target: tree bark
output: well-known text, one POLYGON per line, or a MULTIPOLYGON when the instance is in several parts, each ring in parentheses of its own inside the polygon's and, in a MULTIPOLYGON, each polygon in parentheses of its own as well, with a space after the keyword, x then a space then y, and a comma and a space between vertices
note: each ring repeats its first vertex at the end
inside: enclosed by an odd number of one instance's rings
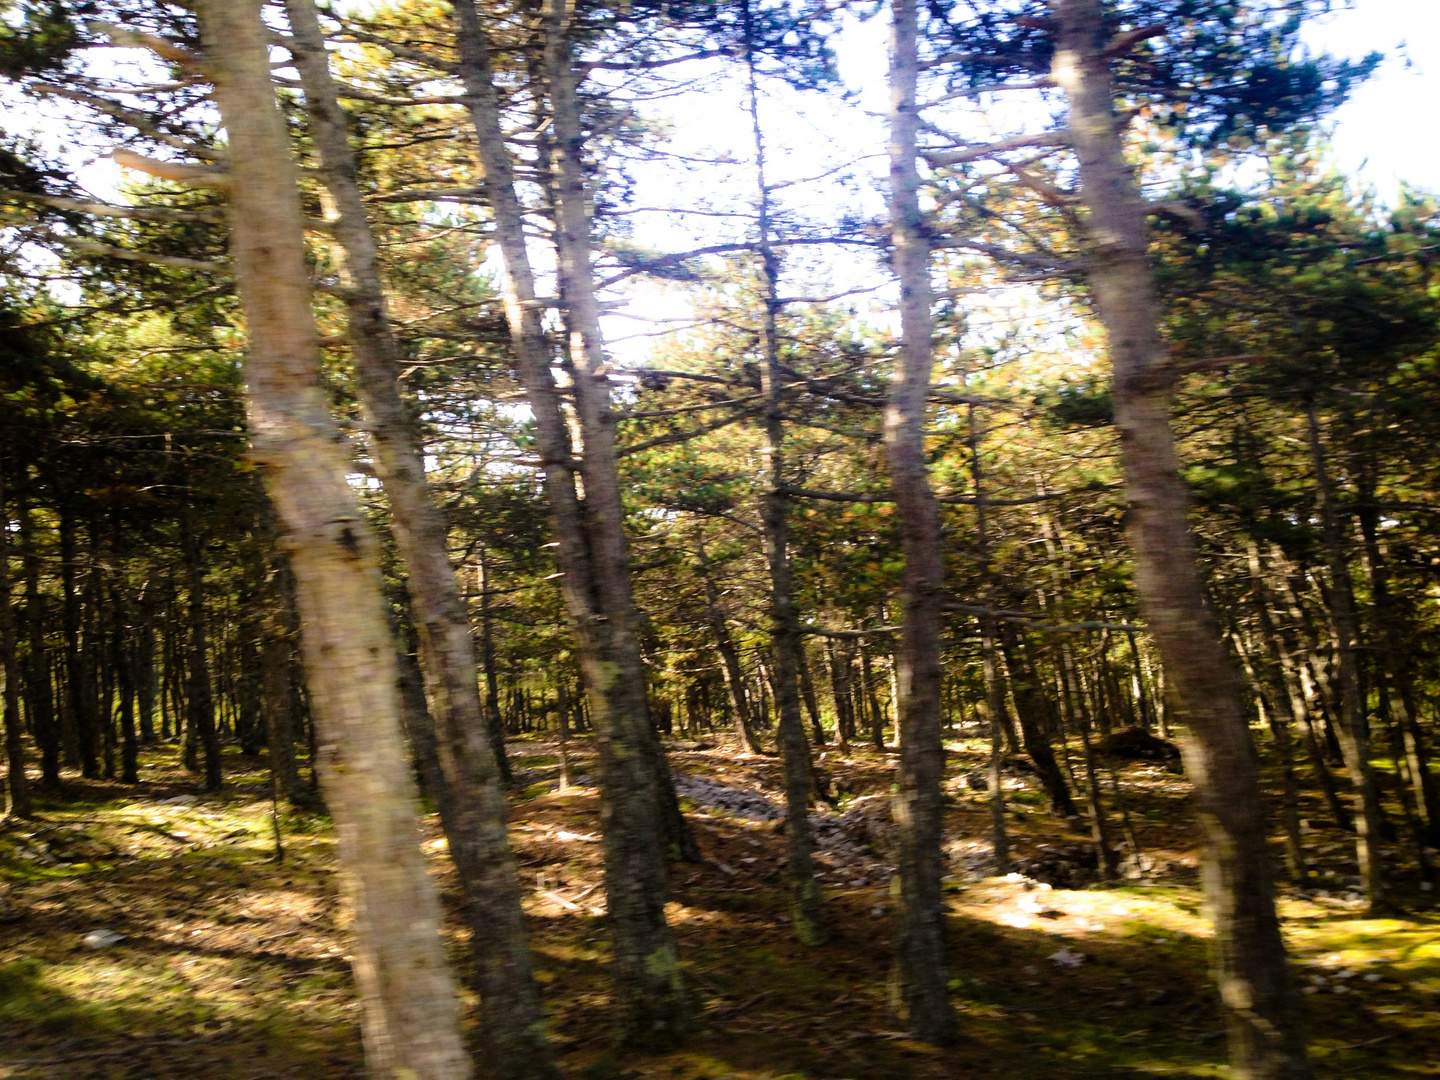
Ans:
POLYGON ((52 789, 58 787, 61 743, 60 719, 56 714, 51 678, 50 653, 45 640, 46 626, 45 599, 39 588, 40 562, 35 543, 34 525, 28 498, 19 506, 19 534, 26 591, 26 629, 28 644, 26 691, 26 703, 33 736, 41 752, 41 782, 52 789))
POLYGON ((900 523, 905 565, 902 593, 903 627, 898 659, 899 792, 893 807, 898 830, 901 891, 896 944, 901 993, 913 1036, 941 1046, 958 1039, 956 1017, 949 1002, 944 905, 940 882, 944 871, 942 783, 944 764, 940 703, 943 572, 939 511, 928 478, 923 426, 933 361, 933 328, 927 230, 920 210, 917 159, 918 12, 916 0, 893 0, 890 60, 890 208, 894 266, 900 289, 901 342, 884 417, 884 445, 900 523))
POLYGON ((155 582, 149 578, 141 588, 140 599, 140 624, 136 629, 134 661, 138 716, 139 738, 142 745, 152 745, 157 741, 154 720, 156 700, 155 635, 155 582))
POLYGON ((1003 625, 1000 631, 1000 649, 1014 697, 1019 728, 1025 750, 1036 768, 1038 776, 1050 801, 1052 811, 1062 817, 1074 817, 1077 812, 1072 795, 1056 758, 1042 720, 1051 709, 1044 696, 1044 690, 1013 628, 1003 625))
POLYGON ((1273 871, 1267 848, 1256 761, 1234 671, 1205 597, 1187 520, 1188 496, 1179 474, 1170 423, 1168 393, 1156 376, 1165 359, 1146 235, 1146 207, 1124 159, 1106 50, 1109 32, 1099 0, 1052 0, 1058 27, 1052 74, 1069 102, 1069 132, 1079 159, 1081 200, 1088 211, 1090 286, 1097 311, 1108 332, 1114 379, 1115 421, 1119 428, 1137 592, 1167 675, 1191 731, 1184 753, 1205 838, 1204 884, 1215 928, 1215 970, 1228 1023, 1231 1062, 1239 1074, 1251 1078, 1310 1077, 1297 1005, 1274 903, 1273 871))
POLYGON ((34 814, 21 735, 20 692, 22 679, 17 654, 17 629, 12 604, 10 566, 10 517, 7 505, 3 462, 0 462, 0 673, 5 681, 3 704, 4 741, 7 766, 8 811, 17 817, 28 818, 34 814))
POLYGON ((729 631, 724 612, 719 603, 721 594, 710 573, 702 542, 697 541, 698 566, 705 587, 707 606, 706 614, 722 661, 722 672, 738 736, 742 744, 753 754, 765 753, 756 736, 738 651, 729 631))
POLYGON ((195 762, 192 757, 197 749, 203 749, 206 791, 219 791, 222 784, 220 741, 215 719, 213 694, 210 673, 203 577, 204 573, 200 546, 188 510, 182 517, 181 536, 187 576, 189 645, 187 665, 189 675, 187 701, 186 764, 193 769, 195 762))
POLYGON ((485 687, 485 724, 502 780, 507 786, 514 782, 505 748, 505 731, 500 709, 493 626, 490 598, 490 586, 491 580, 487 558, 487 548, 482 544, 479 549, 480 633, 481 656, 485 687))
POLYGON ((81 602, 77 586, 78 559, 75 516, 68 491, 59 497, 59 532, 63 602, 62 622, 65 645, 65 687, 61 745, 66 763, 72 767, 79 762, 85 778, 98 777, 99 769, 93 752, 94 700, 84 691, 89 681, 85 654, 81 647, 81 602))
POLYGON ((1398 726, 1407 777, 1416 809, 1432 840, 1440 837, 1440 793, 1430 769, 1425 739, 1418 722, 1411 655, 1402 642, 1407 625, 1390 590, 1389 577, 1379 542, 1379 511, 1374 506, 1373 483, 1361 495, 1362 507, 1356 512, 1365 546, 1367 566, 1375 615, 1381 633, 1382 659, 1386 675, 1381 691, 1398 726))
POLYGON ((1350 569, 1334 504, 1334 494, 1317 414, 1312 400, 1306 404, 1309 445, 1319 498, 1323 536, 1331 575, 1330 608, 1339 663, 1339 723, 1337 733, 1357 803, 1356 828, 1357 861, 1368 903, 1373 911, 1386 904, 1383 868, 1378 848, 1384 832, 1378 787, 1370 759, 1368 724, 1357 654, 1359 631, 1350 569))
POLYGON ((138 783, 138 744, 135 717, 134 647, 130 637, 129 608, 125 594, 123 576, 117 573, 111 589, 111 608, 113 651, 113 663, 119 696, 121 771, 121 782, 133 784, 138 783))
POLYGON ((346 479, 350 466, 343 437, 334 424, 321 384, 295 168, 270 77, 268 36, 258 0, 206 0, 198 6, 216 87, 214 97, 229 139, 231 250, 249 331, 246 404, 253 445, 284 529, 296 585, 324 791, 338 828, 340 854, 356 923, 355 971, 362 1001, 362 1029, 370 1074, 378 1079, 464 1080, 471 1070, 458 1025, 455 992, 439 937, 440 907, 417 844, 415 789, 406 761, 401 731, 395 648, 386 619, 375 542, 346 479))
MULTIPOLYGON (((636 636, 613 446, 613 418, 580 385, 598 392, 597 368, 583 339, 572 343, 576 399, 585 440, 585 464, 576 463, 563 413, 525 241, 524 218, 504 137, 490 59, 490 45, 473 0, 457 0, 453 5, 464 81, 504 268, 503 290, 511 338, 534 418, 567 610, 576 636, 600 756, 607 896, 613 932, 615 995, 626 1015, 628 1035, 635 1040, 665 1042, 677 1037, 687 1024, 687 1010, 676 944, 663 912, 669 893, 658 745, 649 723, 643 670, 636 636), (577 465, 584 470, 585 502, 581 503, 576 485, 577 465)), ((571 244, 561 256, 562 287, 574 326, 585 326, 583 283, 591 279, 571 244)), ((588 242, 581 188, 573 177, 563 185, 567 207, 556 231, 588 242)), ((556 116, 556 141, 566 143, 562 159, 578 152, 575 116, 556 116)), ((570 65, 562 58, 553 71, 562 99, 570 65)), ((553 28, 547 31, 547 48, 559 48, 553 28)))
POLYGON ((814 841, 808 811, 812 796, 813 765, 804 726, 799 682, 801 638, 795 602, 789 548, 788 498, 785 493, 784 424, 778 317, 781 305, 778 292, 779 260, 772 243, 770 190, 765 175, 765 145, 761 126, 753 40, 754 29, 750 4, 744 0, 742 10, 748 85, 748 102, 754 144, 758 202, 758 232, 762 296, 760 380, 765 401, 764 438, 771 488, 761 497, 764 541, 771 585, 770 615, 773 662, 773 687, 777 712, 778 740, 783 756, 787 815, 786 824, 792 924, 797 938, 806 945, 820 945, 827 938, 819 892, 814 873, 814 841))
POLYGON ((431 496, 424 471, 422 448, 398 387, 400 351, 390 327, 375 245, 357 179, 357 164, 329 70, 323 35, 313 0, 286 0, 296 59, 325 184, 336 209, 330 226, 343 254, 349 336, 359 395, 371 423, 370 435, 383 488, 392 510, 392 530, 407 571, 406 580, 439 759, 449 790, 449 812, 442 818, 463 888, 474 947, 489 1070, 515 1079, 558 1077, 546 1037, 540 996, 534 977, 516 870, 508 842, 508 815, 500 766, 504 741, 496 748, 481 700, 470 625, 447 548, 447 527, 431 496))

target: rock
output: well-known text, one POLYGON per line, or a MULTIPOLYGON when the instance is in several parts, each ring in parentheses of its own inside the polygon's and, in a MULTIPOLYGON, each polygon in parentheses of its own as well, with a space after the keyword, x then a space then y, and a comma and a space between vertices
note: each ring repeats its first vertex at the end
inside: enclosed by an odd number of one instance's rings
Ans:
POLYGON ((100 928, 91 931, 82 938, 82 942, 86 947, 96 950, 113 946, 124 940, 126 936, 106 928, 100 928))
POLYGON ((1041 850, 1032 858, 1018 860, 1015 865, 1020 873, 1026 878, 1058 888, 1083 888, 1098 878, 1098 856, 1092 844, 1057 844, 1041 850))
POLYGON ((195 804, 199 801, 197 796, 190 794, 183 794, 159 801, 158 805, 186 806, 190 806, 195 804))
POLYGON ((1124 759, 1163 762, 1178 760, 1181 756, 1178 748, 1174 744, 1159 738, 1136 726, 1129 726, 1113 732, 1099 742, 1097 749, 1104 754, 1124 759))
POLYGON ((1047 957, 1050 962, 1058 967, 1071 968, 1079 967, 1085 960, 1085 954, 1063 948, 1047 957))

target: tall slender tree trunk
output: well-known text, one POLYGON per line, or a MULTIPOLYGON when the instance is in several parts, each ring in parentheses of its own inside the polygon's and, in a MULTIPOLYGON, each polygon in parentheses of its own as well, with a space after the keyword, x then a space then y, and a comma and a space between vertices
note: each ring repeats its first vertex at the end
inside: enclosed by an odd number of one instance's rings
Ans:
POLYGON ((831 678, 831 687, 836 717, 837 742, 841 749, 848 751, 850 740, 855 728, 849 681, 849 662, 842 649, 837 648, 833 640, 827 639, 825 643, 825 654, 831 678))
MULTIPOLYGON (((602 817, 608 903, 613 932, 616 997, 625 1013, 631 1038, 667 1042, 686 1028, 687 1010, 676 945, 663 911, 669 895, 658 744, 649 724, 643 666, 636 636, 613 446, 613 417, 597 406, 599 361, 582 339, 574 343, 576 407, 584 430, 585 465, 576 462, 552 369, 553 356, 543 326, 525 239, 524 217, 505 140, 491 67, 489 42, 473 0, 453 3, 467 102, 477 134, 486 191, 505 268, 503 290, 511 338, 534 418, 567 609, 579 650, 603 772, 602 817), (585 502, 580 501, 575 479, 583 466, 585 502)), ((561 256, 562 289, 574 328, 587 325, 583 284, 589 282, 589 266, 569 244, 561 256)), ((556 231, 588 243, 581 181, 574 175, 561 185, 567 203, 556 231)), ((579 152, 576 115, 556 109, 556 137, 564 160, 579 152)), ((564 99, 570 73, 563 49, 550 92, 564 99)), ((547 27, 547 49, 562 48, 550 40, 560 31, 547 27)))
POLYGON ((464 1080, 471 1070, 458 1025, 455 991, 439 935, 440 907, 418 847, 415 788, 407 766, 400 721, 395 646, 388 628, 375 542, 345 477, 351 466, 322 389, 295 170, 270 76, 269 43, 259 0, 203 0, 199 9, 215 84, 215 98, 229 139, 231 246, 249 333, 246 404, 253 444, 286 535, 297 592, 324 791, 338 827, 340 855, 356 921, 355 971, 362 1001, 362 1029, 370 1074, 378 1080, 464 1080))
POLYGON ((886 750, 885 733, 885 714, 880 705, 877 693, 871 653, 863 636, 857 642, 857 648, 860 664, 860 685, 858 689, 864 700, 865 710, 867 714, 871 741, 876 751, 883 754, 886 750))
POLYGON ((94 700, 84 691, 89 681, 85 654, 81 647, 81 600, 77 586, 78 560, 75 513, 71 504, 71 495, 67 492, 59 497, 59 531, 63 603, 62 620, 65 645, 65 686, 61 744, 66 763, 72 767, 79 763, 86 779, 98 776, 98 763, 93 756, 94 700))
POLYGON ((187 600, 189 641, 187 668, 189 673, 187 701, 186 764, 193 769, 195 762, 192 757, 197 749, 203 750, 206 791, 219 791, 222 783, 221 748, 216 722, 211 678, 201 548, 188 512, 182 516, 182 545, 186 568, 188 596, 187 600))
POLYGON ((999 646, 1012 689, 1022 741, 1050 801, 1052 811, 1062 817, 1073 817, 1077 811, 1063 773, 1056 759, 1043 720, 1052 711, 1030 659, 1013 628, 1003 625, 999 632, 999 646))
POLYGON ((571 53, 575 7, 569 0, 545 0, 544 77, 551 105, 554 137, 549 143, 559 289, 569 337, 568 356, 574 373, 572 395, 581 436, 579 460, 597 592, 610 627, 610 638, 619 676, 612 686, 627 702, 623 715, 653 779, 660 824, 669 851, 675 858, 698 862, 700 852, 682 816, 667 763, 648 712, 647 676, 641 651, 630 571, 615 442, 615 420, 604 370, 607 366, 592 264, 590 217, 591 200, 587 189, 577 70, 571 53))
POLYGON ((17 654, 17 631, 12 602, 10 566, 10 516, 7 504, 3 461, 0 461, 0 674, 5 680, 3 703, 4 742, 7 765, 8 811, 17 817, 26 818, 32 816, 33 808, 22 743, 20 706, 22 677, 17 654))
POLYGON ((1381 633, 1381 663, 1388 676, 1382 685, 1382 693, 1395 720, 1401 742, 1404 764, 1417 812, 1432 839, 1440 838, 1440 793, 1430 769, 1425 739, 1418 722, 1411 657, 1403 642, 1405 623, 1390 589, 1389 577, 1379 542, 1379 512, 1376 508, 1372 482, 1361 496, 1362 506, 1357 513, 1366 552, 1366 561, 1376 619, 1381 633))
POLYGON ((60 719, 56 713, 51 678, 51 655, 46 642, 46 602, 39 586, 40 562, 35 540, 33 519, 28 497, 19 506, 19 535, 26 592, 26 630, 28 645, 26 689, 27 709, 33 736, 40 750, 42 783, 50 788, 58 787, 61 743, 60 719))
POLYGON ((1278 637, 1265 585, 1264 570, 1257 544, 1251 541, 1246 545, 1253 603, 1259 620, 1261 644, 1253 663, 1256 669, 1257 689, 1262 680, 1268 688, 1266 715, 1281 763, 1282 774, 1288 869, 1294 882, 1304 881, 1307 872, 1299 823, 1298 786, 1295 774, 1294 749, 1290 729, 1294 700, 1288 690, 1283 672, 1266 645, 1278 637))
POLYGON ((275 629, 274 615, 267 618, 267 629, 261 645, 262 711, 266 732, 270 766, 280 793, 293 807, 309 807, 313 801, 309 787, 301 780, 295 756, 295 738, 289 678, 289 646, 286 637, 275 629))
POLYGON ((764 435, 770 486, 762 497, 762 517, 771 588, 770 605, 774 692, 777 714, 777 734, 784 762, 788 859, 792 924, 800 942, 816 946, 826 939, 821 900, 814 873, 814 839, 807 810, 811 801, 813 766, 803 721, 799 679, 801 639, 794 595, 789 546, 789 501, 785 492, 784 424, 779 329, 779 260, 772 243, 771 194, 766 179, 765 143, 761 126, 753 40, 754 28, 750 3, 744 0, 742 7, 749 108, 754 146, 758 205, 758 237, 762 294, 760 379, 765 401, 764 435))
POLYGON ((1100 0, 1052 0, 1058 27, 1053 74, 1069 102, 1069 133, 1079 158, 1081 199, 1087 209, 1091 259, 1089 283, 1097 310, 1108 332, 1137 591, 1166 673, 1191 732, 1184 751, 1205 838, 1205 892, 1215 927, 1214 965, 1229 1028, 1231 1062, 1239 1074, 1253 1079, 1310 1076, 1297 1005, 1275 908, 1273 871, 1267 847, 1256 760, 1236 678, 1200 580, 1187 519, 1188 496, 1179 474, 1170 423, 1169 398, 1160 370, 1167 355, 1161 337, 1146 232, 1146 207, 1124 158, 1107 56, 1108 31, 1100 0))
POLYGON ((447 548, 447 527, 431 496, 425 476, 422 449, 398 387, 400 351, 390 327, 374 242, 357 179, 357 165, 329 69, 322 32, 313 0, 286 0, 296 59, 325 184, 335 208, 330 227, 342 251, 350 341, 359 394, 371 422, 370 436, 386 497, 392 509, 392 529, 407 572, 406 580, 440 763, 449 788, 449 813, 444 816, 450 851, 459 871, 471 927, 483 1010, 484 1038, 491 1070, 507 1078, 557 1077, 545 1032, 542 1005, 534 977, 516 870, 508 842, 508 815, 500 766, 504 739, 497 746, 480 697, 471 629, 447 548))
POLYGON ((1360 640, 1350 568, 1334 503, 1334 491, 1315 405, 1311 400, 1306 407, 1309 443, 1320 505, 1322 528, 1330 571, 1330 611, 1333 622, 1335 646, 1339 661, 1339 722, 1337 734, 1357 803, 1356 828, 1357 861, 1367 899, 1372 910, 1383 907, 1386 902, 1382 860, 1378 848, 1384 833, 1378 786, 1370 759, 1369 736, 1361 674, 1356 652, 1360 640))
POLYGON ((121 778, 124 783, 138 784, 138 743, 135 718, 134 646, 130 636, 129 615, 130 606, 125 595, 123 577, 117 571, 111 591, 111 609, 113 652, 113 663, 119 699, 121 778))
POLYGON ((1301 884, 1306 880, 1306 870, 1299 813, 1299 801, 1294 769, 1293 747, 1286 718, 1280 714, 1278 702, 1272 694, 1277 681, 1262 676, 1260 668, 1265 663, 1247 644, 1238 625, 1231 619, 1230 638, 1253 689, 1257 703, 1271 732, 1281 772, 1281 823, 1284 831, 1287 872, 1294 883, 1301 884))
POLYGON ((898 828, 901 892, 896 943, 900 989, 912 1035, 925 1041, 944 1046, 958 1039, 957 1022, 949 1000, 944 905, 940 882, 944 871, 942 782, 944 767, 940 701, 944 587, 939 510, 928 480, 924 424, 933 360, 933 325, 927 230, 920 210, 917 153, 918 12, 916 0, 892 0, 890 148, 890 208, 894 266, 900 289, 901 344, 884 419, 884 440, 901 530, 905 567, 902 591, 903 628, 898 658, 899 789, 894 814, 898 828))
MULTIPOLYGON (((998 671, 996 641, 996 618, 986 613, 979 618, 984 689, 991 738, 991 757, 989 770, 991 825, 996 875, 1009 872, 1008 838, 1006 832, 1002 769, 1003 759, 1003 734, 1006 727, 1005 693, 998 671)), ((975 408, 972 404, 967 410, 968 442, 972 483, 977 517, 976 533, 978 554, 986 604, 994 608, 997 595, 989 550, 988 523, 983 466, 980 454, 980 431, 975 408)))
POLYGON ((1083 669, 1075 660, 1069 646, 1061 645, 1062 686, 1066 687, 1070 715, 1080 739, 1084 774, 1084 794, 1089 812, 1092 838, 1097 855, 1097 864, 1101 877, 1106 880, 1112 880, 1118 876, 1118 862, 1100 787, 1098 770, 1091 737, 1092 721, 1091 707, 1088 702, 1083 669))
POLYGON ((481 656, 485 689, 485 724, 502 780, 508 786, 513 779, 505 748, 505 731, 500 709, 491 599, 491 579, 487 548, 482 544, 479 549, 480 633, 481 656))
POLYGON ((745 747, 753 754, 765 753, 756 735, 739 654, 729 630, 724 612, 719 603, 720 595, 718 587, 710 573, 702 541, 697 539, 697 556, 699 571, 705 587, 707 606, 706 613, 722 662, 722 673, 730 703, 737 734, 745 747))
POLYGON ((152 577, 143 584, 140 594, 140 623, 136 630, 134 654, 134 677, 136 685, 139 739, 142 745, 151 746, 157 741, 154 720, 156 700, 155 634, 155 582, 152 577))
POLYGON ((798 657, 801 694, 811 725, 813 738, 816 745, 823 748, 826 744, 826 734, 822 724, 818 697, 815 688, 805 647, 803 642, 799 648, 798 657))
POLYGON ((105 597, 104 572, 98 514, 93 514, 87 525, 88 549, 86 559, 87 564, 83 599, 82 694, 86 703, 89 720, 88 737, 82 730, 81 749, 82 768, 86 759, 97 763, 95 775, 113 779, 113 746, 107 763, 104 751, 108 740, 114 738, 108 682, 109 650, 106 644, 108 625, 101 615, 105 597))

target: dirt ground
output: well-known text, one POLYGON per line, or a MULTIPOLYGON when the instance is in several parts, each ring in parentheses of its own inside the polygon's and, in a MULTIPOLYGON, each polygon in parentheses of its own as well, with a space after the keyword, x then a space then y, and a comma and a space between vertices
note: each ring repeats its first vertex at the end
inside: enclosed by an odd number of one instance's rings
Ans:
MULTIPOLYGON (((564 1074, 582 1080, 843 1080, 906 1078, 1226 1077, 1225 1044, 1207 972, 1207 934, 1197 883, 1197 853, 1184 776, 1162 764, 1110 762, 1139 853, 1127 849, 1128 879, 1097 884, 1086 833, 1048 814, 1034 778, 1017 761, 1005 778, 1016 874, 991 874, 987 796, 975 787, 987 747, 980 740, 952 740, 948 842, 952 990, 964 1034, 958 1048, 942 1051, 908 1040, 890 1011, 891 872, 887 809, 894 759, 869 750, 828 751, 821 760, 840 805, 815 812, 831 943, 812 950, 793 941, 785 915, 778 759, 743 754, 727 743, 675 743, 670 760, 705 862, 674 867, 670 914, 696 1004, 695 1031, 676 1052, 639 1055, 614 1047, 596 793, 585 739, 571 740, 573 785, 560 790, 557 745, 523 739, 509 746, 517 775, 512 828, 541 981, 564 1074)), ((40 820, 0 825, 0 1077, 250 1080, 287 1077, 322 1080, 363 1075, 331 827, 324 816, 273 815, 263 761, 230 758, 224 793, 203 797, 167 747, 145 755, 139 788, 68 778, 65 798, 40 798, 40 820), (285 857, 275 860, 277 824, 285 857)), ((1282 916, 1305 996, 1311 1048, 1320 1077, 1440 1077, 1440 920, 1413 867, 1396 870, 1397 916, 1366 918, 1355 892, 1353 852, 1344 834, 1324 826, 1318 801, 1306 837, 1316 873, 1305 890, 1282 887, 1282 916)), ((457 886, 434 815, 423 821, 425 850, 447 901, 449 946, 459 971, 469 964, 457 886)))

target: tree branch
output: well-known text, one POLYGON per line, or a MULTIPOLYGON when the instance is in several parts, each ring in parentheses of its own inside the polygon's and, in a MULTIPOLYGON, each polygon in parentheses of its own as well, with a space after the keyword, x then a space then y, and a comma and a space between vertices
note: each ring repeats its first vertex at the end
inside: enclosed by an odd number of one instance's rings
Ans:
POLYGON ((922 155, 931 166, 951 165, 971 162, 1014 150, 1032 147, 1066 147, 1070 145, 1069 131, 1059 130, 1028 135, 1022 135, 986 144, 948 151, 922 151, 922 155))
POLYGON ((191 223, 191 222, 224 223, 224 214, 218 211, 200 210, 195 211, 157 207, 133 207, 86 200, 79 200, 15 190, 0 189, 0 197, 30 202, 60 210, 87 214, 91 216, 151 221, 191 223))
POLYGON ((165 162, 150 158, 124 148, 116 148, 108 155, 120 166, 185 186, 229 190, 231 183, 230 177, 224 173, 207 167, 183 163, 165 162))

